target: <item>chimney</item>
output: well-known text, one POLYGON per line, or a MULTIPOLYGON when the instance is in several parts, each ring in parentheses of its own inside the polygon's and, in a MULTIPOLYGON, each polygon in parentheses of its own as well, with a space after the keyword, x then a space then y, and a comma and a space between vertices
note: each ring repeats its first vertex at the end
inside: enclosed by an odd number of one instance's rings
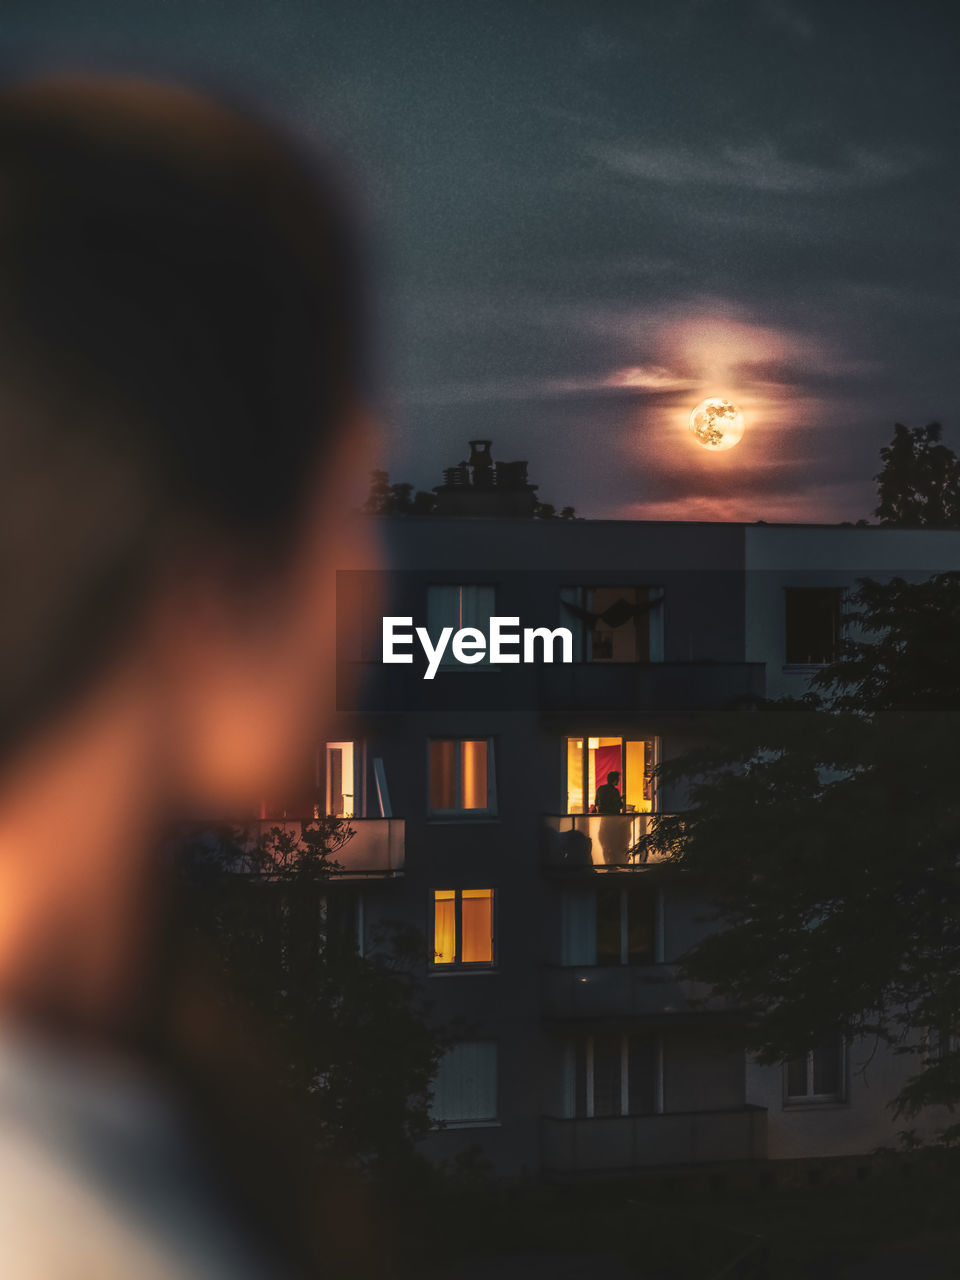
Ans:
POLYGON ((496 463, 492 455, 492 440, 471 440, 469 461, 444 470, 444 483, 433 490, 437 496, 435 513, 439 515, 473 516, 493 518, 532 518, 537 507, 536 486, 528 484, 526 461, 496 463))

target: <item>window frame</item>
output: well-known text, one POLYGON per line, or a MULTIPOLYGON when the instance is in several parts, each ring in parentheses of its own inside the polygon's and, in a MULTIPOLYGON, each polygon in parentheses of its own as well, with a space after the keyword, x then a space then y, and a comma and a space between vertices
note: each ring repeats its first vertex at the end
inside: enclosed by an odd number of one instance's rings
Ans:
MULTIPOLYGON (((429 735, 426 744, 426 764, 427 822, 481 822, 495 820, 498 816, 498 801, 496 781, 496 762, 495 737, 491 735, 429 735), (462 808, 444 809, 431 808, 430 798, 432 778, 431 745, 435 742, 452 742, 457 744, 482 741, 486 743, 487 804, 485 808, 466 809, 462 808)), ((463 792, 462 753, 457 750, 454 761, 454 784, 455 798, 462 803, 463 792)))
POLYGON ((639 1033, 625 1030, 612 1033, 619 1036, 619 1109, 612 1114, 596 1115, 595 1051, 596 1033, 590 1032, 579 1039, 568 1041, 568 1073, 565 1108, 569 1118, 582 1121, 626 1119, 665 1114, 664 1048, 662 1031, 653 1031, 649 1037, 653 1058, 651 1107, 642 1109, 632 1106, 630 1094, 632 1038, 639 1038, 639 1033), (581 1060, 583 1068, 583 1077, 579 1076, 581 1060), (583 1100, 582 1112, 580 1106, 581 1092, 583 1100))
POLYGON ((819 1045, 807 1051, 803 1058, 805 1077, 808 1091, 803 1094, 794 1094, 789 1091, 789 1072, 791 1063, 799 1059, 788 1060, 783 1063, 783 1104, 785 1108, 815 1106, 832 1106, 845 1105, 848 1101, 847 1050, 845 1037, 838 1033, 836 1037, 838 1090, 834 1092, 818 1093, 812 1091, 815 1077, 815 1058, 819 1045))
POLYGON ((467 885, 454 888, 436 888, 431 890, 428 904, 429 922, 428 936, 432 939, 429 967, 431 975, 471 972, 487 973, 496 970, 498 961, 498 905, 499 893, 496 886, 481 886, 467 885), (465 961, 461 959, 463 942, 462 915, 463 892, 483 890, 490 893, 490 949, 491 959, 487 961, 465 961), (436 957, 436 894, 442 892, 454 892, 454 959, 448 962, 439 962, 436 957))
POLYGON ((492 1084, 493 1106, 493 1115, 488 1117, 452 1119, 435 1118, 432 1109, 436 1095, 431 1096, 430 1124, 433 1131, 450 1129, 485 1128, 499 1127, 501 1123, 500 1116, 500 1045, 498 1040, 491 1037, 477 1040, 459 1041, 449 1047, 438 1063, 437 1070, 431 1082, 432 1087, 435 1083, 444 1057, 464 1046, 489 1045, 493 1046, 493 1079, 492 1084))
MULTIPOLYGON (((560 812, 565 816, 590 816, 594 797, 587 796, 587 784, 589 776, 589 755, 591 738, 614 737, 613 734, 581 733, 566 733, 560 740, 562 763, 562 804, 560 812), (579 811, 569 810, 570 781, 569 770, 569 742, 582 740, 580 767, 583 787, 583 809, 579 811)), ((657 768, 661 760, 661 741, 659 733, 643 737, 630 736, 620 733, 621 766, 621 795, 626 803, 627 772, 626 747, 627 742, 651 742, 652 748, 650 810, 624 810, 621 816, 628 817, 644 813, 654 814, 659 812, 659 792, 657 768)))

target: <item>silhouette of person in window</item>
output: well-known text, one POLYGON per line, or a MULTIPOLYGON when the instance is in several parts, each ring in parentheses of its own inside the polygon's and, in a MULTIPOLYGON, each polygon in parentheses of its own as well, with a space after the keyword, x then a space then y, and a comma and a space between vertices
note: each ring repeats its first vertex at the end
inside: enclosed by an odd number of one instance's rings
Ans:
POLYGON ((620 773, 616 771, 612 771, 607 774, 606 783, 601 785, 596 791, 595 804, 596 812, 600 814, 619 814, 623 812, 624 804, 623 798, 619 789, 620 773))
POLYGON ((597 789, 595 800, 595 811, 602 816, 597 833, 604 864, 609 865, 623 865, 629 861, 629 836, 630 824, 619 820, 624 808, 623 797, 619 789, 620 772, 612 771, 607 774, 607 781, 597 789))

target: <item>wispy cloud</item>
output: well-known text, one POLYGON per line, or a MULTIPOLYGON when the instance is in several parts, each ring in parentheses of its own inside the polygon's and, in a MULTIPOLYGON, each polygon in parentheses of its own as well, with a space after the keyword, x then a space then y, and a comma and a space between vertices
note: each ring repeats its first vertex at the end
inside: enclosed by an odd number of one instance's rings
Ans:
POLYGON ((505 401, 550 400, 567 397, 619 392, 648 393, 653 394, 686 390, 696 385, 695 381, 661 366, 633 366, 568 377, 491 378, 482 380, 455 382, 403 392, 399 398, 407 405, 421 405, 474 404, 505 401))
POLYGON ((747 144, 724 144, 715 151, 697 151, 693 149, 637 145, 627 143, 601 144, 594 148, 594 155, 614 171, 653 182, 674 186, 703 186, 732 187, 775 193, 794 194, 877 186, 898 180, 914 172, 926 161, 918 152, 886 152, 857 147, 850 148, 837 164, 816 163, 787 156, 769 139, 761 139, 747 144))

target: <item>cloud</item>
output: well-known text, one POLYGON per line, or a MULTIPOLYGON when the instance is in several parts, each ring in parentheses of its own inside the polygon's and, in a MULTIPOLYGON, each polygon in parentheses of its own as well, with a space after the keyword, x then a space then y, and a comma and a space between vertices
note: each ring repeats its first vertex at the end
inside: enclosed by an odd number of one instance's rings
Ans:
POLYGON ((717 186, 784 194, 797 194, 873 187, 896 181, 916 171, 925 162, 918 152, 888 152, 851 147, 838 164, 830 165, 789 158, 768 138, 747 144, 723 144, 715 151, 697 151, 684 147, 640 146, 627 143, 599 144, 592 153, 614 171, 653 182, 674 186, 717 186))
POLYGON ((548 376, 513 378, 494 378, 472 381, 456 382, 400 393, 399 398, 406 404, 421 405, 467 404, 503 401, 552 400, 557 398, 632 391, 658 393, 686 390, 696 385, 690 378, 682 377, 662 366, 632 366, 612 370, 567 377, 548 376))

